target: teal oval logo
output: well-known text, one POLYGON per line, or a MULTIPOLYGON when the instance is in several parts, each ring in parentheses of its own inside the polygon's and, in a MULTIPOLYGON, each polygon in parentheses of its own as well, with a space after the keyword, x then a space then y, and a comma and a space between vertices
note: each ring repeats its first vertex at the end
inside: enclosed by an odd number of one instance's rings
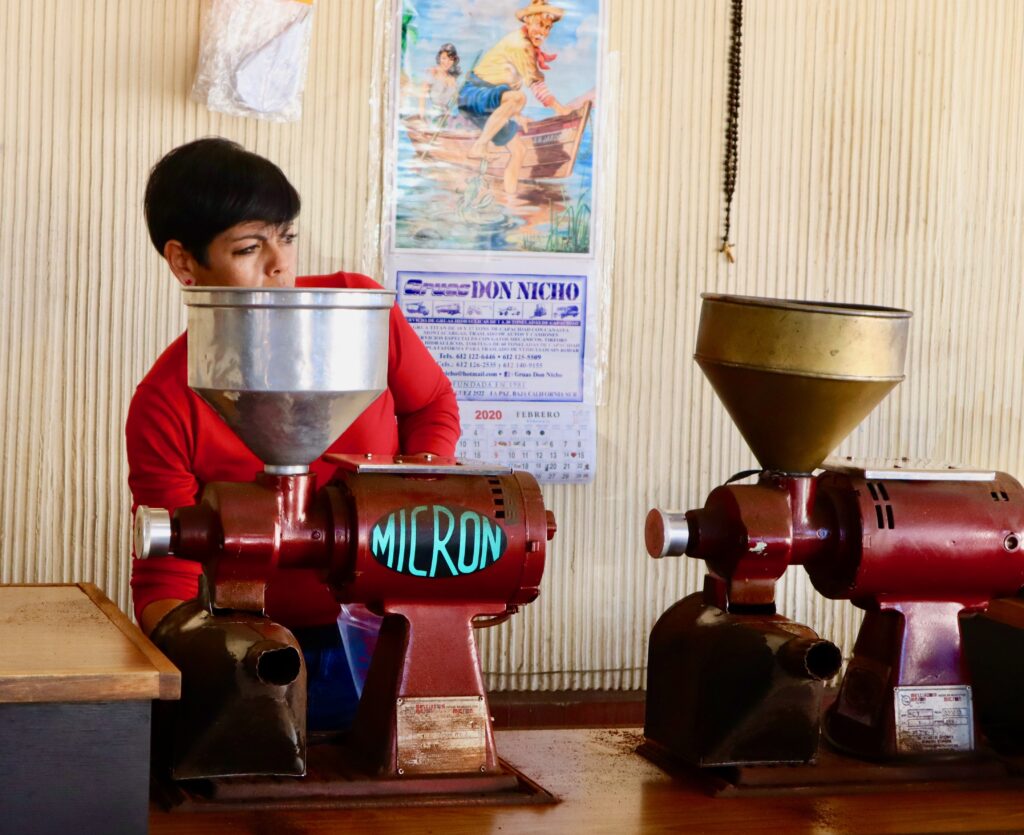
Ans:
POLYGON ((508 542, 505 532, 495 520, 469 509, 435 504, 401 507, 383 516, 372 526, 370 536, 370 552, 377 562, 389 569, 410 576, 429 578, 448 578, 477 573, 496 563, 505 552, 508 542))

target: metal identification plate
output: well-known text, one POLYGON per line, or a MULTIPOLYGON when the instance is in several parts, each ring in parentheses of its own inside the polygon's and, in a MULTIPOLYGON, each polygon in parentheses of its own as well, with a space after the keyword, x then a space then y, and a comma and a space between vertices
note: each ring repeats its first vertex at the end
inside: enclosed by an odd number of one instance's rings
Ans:
POLYGON ((457 772, 479 771, 486 766, 486 741, 487 719, 485 702, 480 696, 458 696, 454 697, 412 698, 399 699, 397 705, 397 766, 406 774, 433 774, 457 772))
POLYGON ((915 686, 894 688, 896 721, 897 749, 899 753, 970 751, 974 750, 972 691, 969 685, 952 686, 915 686))

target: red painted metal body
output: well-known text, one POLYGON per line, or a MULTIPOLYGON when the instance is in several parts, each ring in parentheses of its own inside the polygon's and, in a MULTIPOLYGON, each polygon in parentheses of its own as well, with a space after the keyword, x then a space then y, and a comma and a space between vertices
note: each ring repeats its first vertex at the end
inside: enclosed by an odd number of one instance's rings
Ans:
POLYGON ((339 470, 327 485, 317 490, 314 475, 282 476, 262 474, 252 483, 209 483, 198 505, 176 511, 172 523, 172 553, 204 562, 215 608, 262 612, 267 578, 279 568, 317 568, 339 601, 363 603, 386 616, 356 721, 357 740, 369 768, 386 776, 440 773, 496 774, 500 771, 472 627, 496 623, 537 597, 548 541, 555 534, 555 522, 533 477, 526 473, 458 474, 408 463, 389 472, 357 472, 350 459, 338 456, 339 470))
POLYGON ((276 568, 326 568, 330 561, 336 527, 328 494, 317 490, 314 475, 278 476, 261 473, 252 483, 213 482, 207 485, 198 504, 175 510, 171 549, 176 556, 203 561, 210 584, 214 608, 264 612, 266 580, 276 568))
POLYGON ((797 477, 766 473, 761 475, 756 485, 727 485, 718 487, 710 493, 703 508, 686 513, 691 533, 691 543, 686 553, 705 560, 714 575, 726 581, 729 606, 770 606, 774 604, 775 584, 789 565, 804 562, 828 550, 832 545, 826 532, 832 528, 832 518, 826 515, 828 508, 816 503, 816 480, 810 477, 797 477))
MULTIPOLYGON (((532 476, 523 472, 490 476, 360 474, 339 471, 326 490, 334 507, 335 541, 347 533, 345 547, 334 547, 327 579, 339 600, 373 604, 387 600, 428 600, 435 602, 473 601, 486 608, 479 613, 498 614, 536 599, 543 571, 549 528, 541 491, 532 476), (486 518, 502 528, 507 538, 507 551, 484 570, 457 576, 416 576, 398 573, 370 556, 374 526, 394 510, 436 507, 440 505, 462 508, 486 518)), ((421 522, 429 528, 436 522, 432 513, 420 513, 421 522)), ((417 570, 431 573, 433 558, 417 570)), ((452 554, 452 564, 458 567, 458 555, 452 554)), ((435 523, 447 528, 448 520, 443 519, 435 523)), ((474 525, 467 526, 476 535, 474 525)), ((443 556, 436 561, 444 565, 443 556)))
POLYGON ((992 481, 931 481, 871 480, 839 473, 825 473, 819 480, 819 494, 834 507, 841 536, 831 560, 810 561, 806 566, 815 587, 829 598, 848 598, 867 611, 839 694, 826 719, 825 732, 837 746, 865 756, 908 754, 899 747, 893 698, 897 688, 971 685, 970 670, 963 652, 960 615, 984 610, 991 599, 1013 595, 1024 585, 1024 553, 1021 549, 1021 533, 1024 529, 1024 491, 1013 477, 999 472, 992 481))
POLYGON ((887 601, 958 601, 968 608, 983 605, 991 598, 1013 594, 1024 584, 1024 555, 1019 537, 1024 529, 1024 490, 1012 476, 998 472, 994 481, 953 481, 869 480, 844 474, 827 472, 819 478, 819 495, 832 506, 840 537, 832 561, 807 561, 807 569, 817 589, 828 597, 849 599, 868 608, 887 601))
POLYGON ((849 600, 868 611, 837 701, 830 713, 825 728, 836 744, 867 756, 898 755, 894 723, 894 688, 970 684, 970 675, 961 650, 960 613, 982 611, 993 598, 1015 594, 1024 584, 1024 490, 1013 477, 1000 472, 991 480, 870 480, 858 475, 827 471, 816 478, 763 473, 757 485, 726 485, 711 491, 704 508, 687 513, 690 538, 687 554, 705 559, 714 575, 725 582, 729 610, 734 612, 774 606, 774 584, 790 564, 803 564, 816 588, 826 597, 849 600))
POLYGON ((492 615, 536 599, 544 567, 546 543, 554 533, 538 484, 529 474, 521 472, 496 476, 410 474, 362 474, 340 471, 324 489, 316 490, 314 475, 272 476, 262 473, 252 483, 210 483, 197 505, 175 511, 172 546, 174 555, 203 561, 215 590, 214 604, 217 608, 262 610, 266 578, 277 568, 320 568, 339 600, 380 606, 384 600, 477 601, 492 615), (372 529, 377 522, 396 510, 439 505, 461 507, 488 519, 504 531, 508 543, 502 557, 484 569, 458 576, 417 576, 393 571, 370 557, 372 529))

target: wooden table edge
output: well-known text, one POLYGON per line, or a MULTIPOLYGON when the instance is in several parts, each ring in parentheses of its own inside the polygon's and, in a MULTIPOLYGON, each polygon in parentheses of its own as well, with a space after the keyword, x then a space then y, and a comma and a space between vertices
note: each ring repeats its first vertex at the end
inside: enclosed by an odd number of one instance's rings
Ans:
POLYGON ((128 617, 124 612, 111 601, 99 587, 92 583, 82 582, 76 584, 124 636, 131 641, 155 668, 158 678, 158 693, 155 697, 161 700, 178 700, 181 695, 181 673, 128 617))

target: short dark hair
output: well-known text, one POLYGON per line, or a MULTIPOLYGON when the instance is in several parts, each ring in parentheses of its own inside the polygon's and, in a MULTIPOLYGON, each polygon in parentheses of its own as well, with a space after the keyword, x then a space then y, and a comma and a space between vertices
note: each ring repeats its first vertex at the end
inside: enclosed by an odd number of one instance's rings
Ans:
POLYGON ((435 58, 435 63, 439 62, 440 56, 445 53, 453 62, 452 67, 448 69, 448 74, 453 77, 457 77, 461 73, 460 60, 456 47, 453 43, 445 43, 439 49, 435 58))
POLYGON ((217 235, 236 224, 255 220, 277 225, 291 222, 299 214, 301 203, 297 192, 277 165, 232 141, 218 137, 208 137, 182 145, 167 153, 151 170, 145 192, 144 209, 151 240, 161 256, 168 240, 178 240, 203 266, 207 266, 208 245, 217 235))

